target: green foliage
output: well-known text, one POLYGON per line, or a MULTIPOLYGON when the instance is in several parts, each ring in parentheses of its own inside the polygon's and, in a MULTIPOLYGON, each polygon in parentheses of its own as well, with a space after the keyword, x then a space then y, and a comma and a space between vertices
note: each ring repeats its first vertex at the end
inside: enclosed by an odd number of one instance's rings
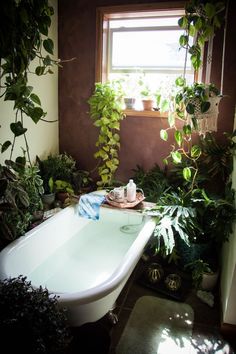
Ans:
POLYGON ((141 166, 137 165, 136 169, 133 170, 134 174, 133 178, 138 188, 140 188, 144 191, 145 195, 145 200, 149 202, 157 202, 157 201, 163 193, 169 186, 168 179, 165 171, 161 170, 159 166, 155 163, 154 167, 147 171, 144 170, 141 166))
POLYGON ((56 193, 57 192, 65 192, 70 194, 74 194, 74 190, 71 184, 68 182, 61 180, 56 180, 54 183, 56 193))
POLYGON ((113 82, 107 82, 105 83, 96 83, 94 92, 88 101, 90 108, 90 114, 95 126, 99 128, 99 135, 96 144, 98 150, 94 155, 95 159, 99 159, 99 164, 98 171, 100 179, 97 183, 98 187, 102 188, 106 186, 112 186, 114 175, 119 165, 118 152, 120 145, 120 138, 118 133, 120 129, 120 122, 124 117, 122 110, 122 92, 120 86, 113 82))
POLYGON ((33 219, 33 214, 35 211, 42 210, 41 194, 43 193, 42 181, 38 173, 38 169, 35 167, 28 167, 17 162, 14 163, 8 159, 5 166, 0 165, 0 248, 2 248, 10 242, 18 237, 23 235, 28 229, 33 219))
POLYGON ((40 159, 37 155, 36 160, 39 169, 39 173, 43 181, 44 193, 51 193, 52 189, 56 189, 54 184, 56 180, 61 180, 70 184, 72 184, 73 177, 73 173, 76 169, 76 162, 73 157, 66 153, 61 154, 50 155, 45 159, 40 159), (50 181, 53 182, 50 187, 50 181))
POLYGON ((77 169, 72 175, 72 184, 76 194, 78 194, 82 193, 83 189, 86 188, 91 188, 93 181, 92 177, 90 175, 89 171, 77 169))
POLYGON ((220 1, 208 0, 204 1, 200 0, 191 0, 186 3, 185 10, 185 15, 180 18, 178 23, 181 28, 186 32, 180 36, 179 43, 181 47, 187 50, 190 55, 191 61, 193 66, 195 70, 199 69, 202 63, 201 53, 204 45, 214 34, 217 29, 220 28, 224 21, 224 17, 225 1, 220 1), (190 38, 194 38, 193 44, 191 44, 190 38))
POLYGON ((49 294, 48 290, 41 287, 37 288, 33 287, 30 282, 26 280, 26 277, 19 276, 18 278, 12 278, 4 280, 0 282, 0 328, 2 345, 8 348, 8 352, 17 352, 47 354, 53 354, 60 353, 67 348, 71 340, 69 330, 66 324, 66 312, 58 307, 57 297, 49 294))
POLYGON ((195 287, 195 288, 199 288, 203 278, 203 274, 206 273, 211 274, 213 273, 208 263, 203 261, 202 259, 198 259, 190 263, 186 264, 185 268, 188 269, 188 267, 191 271, 192 275, 192 280, 195 287))
POLYGON ((9 125, 14 137, 12 141, 8 140, 2 143, 1 153, 5 151, 11 146, 10 159, 11 159, 14 148, 16 138, 24 134, 26 145, 26 150, 30 161, 29 148, 26 138, 27 128, 24 127, 24 117, 30 118, 36 124, 45 117, 46 114, 41 107, 41 103, 40 99, 33 91, 33 87, 28 85, 28 75, 30 71, 30 65, 33 60, 38 60, 38 65, 35 71, 35 75, 43 75, 49 73, 53 73, 52 68, 55 65, 59 65, 59 61, 52 58, 53 52, 53 42, 48 36, 48 30, 51 24, 51 17, 54 12, 52 7, 48 4, 48 0, 36 1, 38 0, 10 0, 5 2, 1 9, 0 16, 0 74, 1 86, 3 90, 2 96, 5 101, 12 101, 14 105, 15 116, 14 121, 9 125))
MULTIPOLYGON (((194 84, 189 86, 183 85, 180 86, 181 88, 177 93, 175 97, 175 105, 176 111, 178 118, 186 120, 186 113, 191 115, 192 124, 197 131, 198 128, 196 122, 198 115, 204 113, 208 111, 211 105, 210 101, 210 97, 214 97, 219 95, 219 91, 214 84, 207 84, 199 83, 195 82, 194 84)), ((185 83, 185 79, 184 82, 185 83)))
POLYGON ((196 203, 204 200, 186 193, 179 188, 175 191, 171 190, 163 193, 155 206, 150 208, 145 208, 145 213, 156 218, 156 225, 154 233, 155 238, 153 240, 156 249, 158 250, 162 247, 164 247, 166 254, 171 254, 174 248, 176 242, 175 238, 180 237, 188 246, 195 235, 202 232, 197 219, 197 214, 195 204, 196 203))

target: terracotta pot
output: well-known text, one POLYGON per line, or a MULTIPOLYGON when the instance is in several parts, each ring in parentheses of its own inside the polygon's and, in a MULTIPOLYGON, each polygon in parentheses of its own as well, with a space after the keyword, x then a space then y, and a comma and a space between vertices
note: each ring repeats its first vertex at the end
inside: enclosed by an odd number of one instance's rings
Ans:
POLYGON ((61 201, 63 204, 68 197, 69 199, 69 193, 65 192, 57 192, 56 196, 57 200, 61 201))
POLYGON ((152 111, 154 106, 154 100, 148 99, 144 99, 142 100, 143 108, 143 109, 148 111, 152 111))

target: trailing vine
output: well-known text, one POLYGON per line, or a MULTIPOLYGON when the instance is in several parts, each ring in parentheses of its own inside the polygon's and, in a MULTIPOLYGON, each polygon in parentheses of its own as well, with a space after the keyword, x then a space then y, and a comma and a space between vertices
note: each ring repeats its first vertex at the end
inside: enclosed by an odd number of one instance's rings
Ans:
POLYGON ((88 101, 90 108, 91 117, 94 121, 94 125, 100 129, 98 139, 96 143, 98 150, 94 155, 95 159, 99 159, 98 172, 100 179, 97 183, 98 187, 112 186, 115 172, 119 166, 118 151, 120 147, 120 137, 118 133, 120 129, 120 122, 124 117, 122 109, 122 93, 119 85, 111 82, 107 82, 105 83, 96 83, 94 92, 88 101))
POLYGON ((202 50, 205 43, 214 35, 215 31, 221 27, 224 21, 224 17, 225 1, 205 0, 192 0, 186 3, 185 10, 185 15, 179 19, 178 23, 181 28, 185 30, 184 34, 180 36, 179 41, 180 46, 188 51, 194 69, 198 70, 202 64, 202 50))
POLYGON ((185 15, 180 18, 178 22, 180 28, 184 29, 184 33, 180 36, 179 41, 180 47, 186 51, 186 55, 183 72, 183 76, 176 79, 175 84, 175 88, 176 94, 173 96, 171 109, 169 113, 169 128, 160 130, 160 136, 162 140, 167 141, 168 139, 169 130, 174 131, 174 142, 172 145, 170 153, 164 161, 167 164, 170 159, 175 165, 182 166, 182 175, 189 187, 190 192, 198 187, 198 171, 199 173, 198 161, 202 154, 201 145, 193 143, 194 132, 200 135, 206 133, 202 133, 200 127, 203 121, 203 114, 208 113, 211 106, 210 99, 215 97, 220 98, 218 89, 212 84, 207 84, 195 82, 192 86, 187 86, 185 76, 186 72, 187 54, 190 54, 192 65, 195 71, 199 70, 202 64, 202 56, 204 45, 213 37, 216 30, 221 27, 224 21, 225 1, 199 0, 192 0, 185 4, 185 15), (182 121, 181 128, 176 123, 176 119, 182 121))
POLYGON ((10 123, 10 128, 13 135, 12 141, 8 140, 1 143, 1 151, 2 153, 11 147, 10 154, 10 160, 12 157, 16 138, 23 135, 25 142, 25 151, 29 163, 31 164, 30 160, 29 147, 27 141, 27 129, 23 118, 28 117, 36 124, 41 120, 45 120, 46 113, 41 106, 40 98, 33 91, 33 87, 28 84, 28 74, 32 73, 30 65, 33 60, 39 61, 33 74, 40 76, 53 73, 53 66, 60 66, 60 60, 54 59, 53 57, 54 44, 51 38, 48 37, 48 31, 51 24, 51 17, 54 12, 53 8, 48 4, 48 0, 34 1, 36 0, 7 0, 1 8, 0 17, 0 86, 3 91, 1 97, 6 101, 12 101, 14 104, 15 117, 14 121, 10 123))

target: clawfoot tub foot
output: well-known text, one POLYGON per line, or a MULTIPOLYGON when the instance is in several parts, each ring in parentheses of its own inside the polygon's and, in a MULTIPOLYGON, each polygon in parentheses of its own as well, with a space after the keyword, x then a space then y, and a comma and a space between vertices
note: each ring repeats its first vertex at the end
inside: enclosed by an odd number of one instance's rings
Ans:
POLYGON ((118 321, 118 317, 113 311, 113 309, 112 309, 108 311, 107 316, 107 317, 109 321, 112 325, 116 325, 118 321))

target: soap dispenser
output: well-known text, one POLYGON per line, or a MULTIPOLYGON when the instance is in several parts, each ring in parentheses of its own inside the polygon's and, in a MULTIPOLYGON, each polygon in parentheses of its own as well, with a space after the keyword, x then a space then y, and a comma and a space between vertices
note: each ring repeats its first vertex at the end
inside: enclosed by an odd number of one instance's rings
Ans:
POLYGON ((134 202, 136 199, 136 185, 133 180, 134 179, 130 179, 128 184, 127 185, 127 202, 134 202))

